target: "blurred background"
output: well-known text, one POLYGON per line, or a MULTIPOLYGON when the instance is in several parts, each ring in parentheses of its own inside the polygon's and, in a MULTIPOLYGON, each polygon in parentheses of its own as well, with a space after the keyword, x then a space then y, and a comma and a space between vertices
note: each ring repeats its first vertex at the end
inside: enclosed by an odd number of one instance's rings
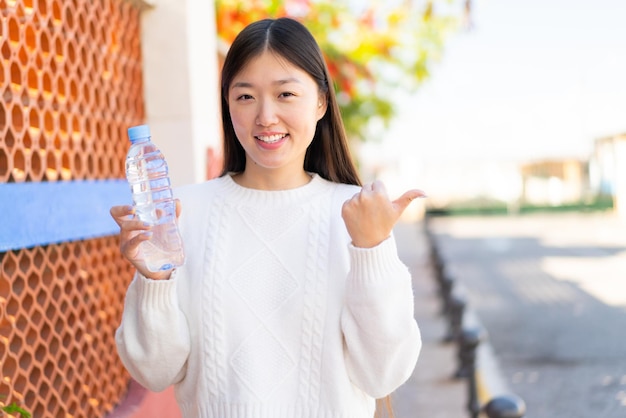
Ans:
POLYGON ((432 63, 430 75, 413 95, 403 100, 391 130, 386 133, 384 144, 372 145, 367 151, 369 166, 380 164, 382 155, 397 177, 414 179, 429 192, 430 209, 452 212, 500 212, 567 207, 574 209, 607 209, 623 195, 624 179, 623 143, 626 130, 626 28, 620 23, 626 15, 626 3, 616 0, 584 1, 545 1, 473 0, 469 15, 460 27, 446 39, 440 59, 432 63))

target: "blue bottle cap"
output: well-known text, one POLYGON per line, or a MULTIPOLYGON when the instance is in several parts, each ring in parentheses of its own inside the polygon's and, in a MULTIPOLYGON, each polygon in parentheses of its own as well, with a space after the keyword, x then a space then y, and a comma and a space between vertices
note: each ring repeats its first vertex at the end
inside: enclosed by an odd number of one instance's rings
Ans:
POLYGON ((143 138, 147 138, 151 136, 149 125, 144 124, 144 125, 133 126, 133 127, 128 128, 128 135, 131 142, 134 142, 139 139, 143 138))

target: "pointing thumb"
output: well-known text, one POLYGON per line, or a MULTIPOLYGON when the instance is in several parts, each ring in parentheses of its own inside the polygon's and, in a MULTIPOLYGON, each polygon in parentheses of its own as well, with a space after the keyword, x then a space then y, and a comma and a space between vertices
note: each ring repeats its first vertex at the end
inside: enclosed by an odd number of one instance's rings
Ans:
POLYGON ((404 212, 404 211, 413 200, 417 198, 422 198, 427 197, 424 191, 417 189, 413 189, 406 192, 401 196, 392 202, 392 203, 400 214, 404 212))

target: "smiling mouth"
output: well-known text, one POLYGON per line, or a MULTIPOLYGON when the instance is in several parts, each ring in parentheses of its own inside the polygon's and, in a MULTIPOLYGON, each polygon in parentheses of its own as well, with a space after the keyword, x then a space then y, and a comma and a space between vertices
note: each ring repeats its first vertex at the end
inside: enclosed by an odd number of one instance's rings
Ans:
POLYGON ((285 138, 289 134, 274 134, 276 135, 262 136, 255 136, 256 139, 268 144, 276 143, 277 142, 285 138))

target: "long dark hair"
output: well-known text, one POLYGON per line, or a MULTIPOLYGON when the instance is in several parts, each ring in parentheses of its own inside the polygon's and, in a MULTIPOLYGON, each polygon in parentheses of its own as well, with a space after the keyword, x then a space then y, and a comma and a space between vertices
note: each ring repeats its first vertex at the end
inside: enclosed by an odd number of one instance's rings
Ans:
POLYGON ((230 86, 234 78, 250 60, 267 51, 277 54, 309 74, 317 84, 321 92, 326 96, 327 110, 323 118, 318 121, 313 140, 306 152, 304 163, 304 170, 316 173, 328 180, 347 184, 362 185, 359 176, 350 154, 349 146, 334 89, 325 60, 317 43, 307 28, 299 22, 290 18, 262 19, 250 24, 240 32, 229 49, 222 69, 221 82, 221 104, 224 139, 224 166, 222 174, 245 171, 245 152, 235 134, 231 119, 227 100, 230 86))

